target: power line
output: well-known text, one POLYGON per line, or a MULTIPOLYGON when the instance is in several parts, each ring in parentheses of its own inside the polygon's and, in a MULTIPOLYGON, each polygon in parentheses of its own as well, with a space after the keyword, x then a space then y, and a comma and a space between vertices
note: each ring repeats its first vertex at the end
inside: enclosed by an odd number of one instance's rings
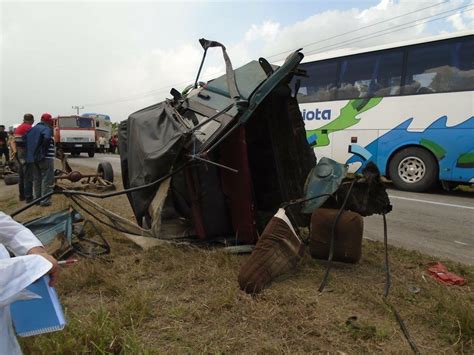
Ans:
MULTIPOLYGON (((461 9, 474 6, 474 4, 468 4, 460 7, 445 11, 419 19, 395 26, 387 29, 376 31, 367 35, 357 37, 330 45, 321 47, 305 53, 308 54, 313 54, 331 47, 337 47, 335 49, 347 43, 356 43, 361 41, 378 37, 420 25, 426 23, 435 21, 452 16, 452 14, 442 17, 437 16, 454 11, 462 13, 470 11, 457 11, 461 9), (438 17, 437 18, 413 25, 401 28, 401 27, 427 19, 434 18, 432 17, 438 17), (379 34, 378 33, 389 31, 390 32, 379 34)), ((172 84, 166 86, 142 93, 138 93, 128 98, 118 99, 95 103, 87 104, 87 106, 98 106, 129 101, 133 101, 167 91, 172 87, 177 87, 181 85, 189 84, 194 80, 189 80, 184 82, 172 84)), ((321 40, 304 45, 301 47, 307 47, 349 34, 390 21, 402 17, 447 3, 448 1, 444 1, 437 4, 422 8, 385 20, 369 25, 361 27, 352 31, 343 33, 321 40)), ((289 53, 296 49, 289 50, 268 56, 266 58, 270 58, 289 53)), ((207 76, 220 75, 224 74, 221 71, 220 73, 210 74, 207 76)))
MULTIPOLYGON (((359 31, 384 23, 389 22, 402 17, 415 13, 431 8, 439 6, 448 2, 448 0, 433 5, 422 8, 400 15, 381 21, 355 29, 351 31, 346 32, 336 35, 304 45, 303 47, 308 47, 313 45, 331 40, 348 34, 352 34, 359 31)), ((291 49, 269 56, 266 58, 271 58, 292 52, 295 49, 291 49)))
MULTIPOLYGON (((414 27, 431 22, 437 21, 449 17, 453 15, 451 14, 445 16, 436 18, 412 25, 400 28, 394 30, 393 28, 404 26, 411 23, 407 23, 400 25, 395 26, 389 29, 377 31, 373 33, 366 36, 361 36, 353 38, 349 40, 331 45, 326 46, 310 51, 306 52, 306 54, 311 54, 318 53, 322 51, 330 48, 336 46, 336 48, 331 49, 336 49, 347 43, 355 43, 366 40, 386 35, 392 33, 400 31, 414 27), (377 34, 382 32, 386 32, 387 33, 377 34)), ((461 13, 472 11, 473 10, 466 10, 464 11, 458 11, 461 13)), ((474 6, 474 5, 467 5, 470 6, 474 6)), ((436 15, 437 16, 440 14, 436 15)), ((416 21, 417 22, 420 20, 416 21)))

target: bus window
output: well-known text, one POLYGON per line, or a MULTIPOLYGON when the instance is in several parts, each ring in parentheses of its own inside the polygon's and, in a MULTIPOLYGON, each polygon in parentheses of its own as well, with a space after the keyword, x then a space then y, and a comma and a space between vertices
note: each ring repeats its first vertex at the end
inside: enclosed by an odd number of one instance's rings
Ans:
POLYGON ((375 76, 376 79, 372 82, 372 86, 370 89, 370 94, 379 97, 398 95, 400 94, 400 88, 403 63, 403 51, 393 51, 381 54, 375 76))
POLYGON ((459 57, 460 48, 459 43, 453 42, 442 43, 430 43, 408 49, 407 70, 403 92, 405 95, 455 91, 459 90, 459 83, 460 71, 458 67, 459 63, 459 57))
POLYGON ((370 54, 368 55, 359 55, 354 57, 350 57, 342 60, 341 65, 339 86, 337 92, 337 99, 350 99, 367 97, 369 92, 369 87, 376 67, 377 55, 370 54))
POLYGON ((317 102, 334 100, 335 98, 337 75, 337 61, 326 61, 324 62, 310 63, 302 64, 300 68, 306 70, 308 78, 301 78, 301 86, 297 98, 299 103, 312 102, 317 102))
POLYGON ((337 99, 347 99, 362 98, 376 96, 385 96, 398 95, 400 91, 400 84, 402 68, 403 55, 402 51, 392 51, 379 54, 374 54, 360 55, 344 59, 341 64, 340 82, 337 94, 337 99))
POLYGON ((452 90, 456 91, 469 90, 474 90, 474 38, 470 38, 460 42, 456 46, 456 52, 458 61, 456 66, 458 70, 455 80, 453 80, 453 85, 452 90))

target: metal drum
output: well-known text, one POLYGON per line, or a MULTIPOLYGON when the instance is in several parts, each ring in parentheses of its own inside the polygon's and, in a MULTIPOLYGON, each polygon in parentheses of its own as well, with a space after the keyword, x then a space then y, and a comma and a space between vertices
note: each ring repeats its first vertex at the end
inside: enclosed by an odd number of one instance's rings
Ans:
MULTIPOLYGON (((333 260, 349 263, 356 263, 360 260, 361 256, 363 229, 363 218, 357 213, 350 211, 343 211, 339 219, 335 232, 335 239, 333 260)), ((333 224, 336 218, 338 211, 337 209, 330 209, 320 208, 313 213, 311 219, 311 225, 309 246, 309 250, 312 257, 318 259, 328 259, 333 224)))

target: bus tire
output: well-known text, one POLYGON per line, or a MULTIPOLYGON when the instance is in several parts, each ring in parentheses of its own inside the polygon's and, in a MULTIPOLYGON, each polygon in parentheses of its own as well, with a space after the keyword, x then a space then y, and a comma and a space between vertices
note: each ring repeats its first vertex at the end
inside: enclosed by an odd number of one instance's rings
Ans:
POLYGON ((112 166, 109 162, 102 162, 98 164, 97 172, 103 179, 113 183, 114 178, 114 174, 112 166))
POLYGON ((88 150, 88 156, 91 158, 93 158, 95 154, 95 151, 94 150, 90 150, 89 152, 88 150))
POLYGON ((392 181, 396 188, 407 191, 416 192, 424 192, 434 186, 438 179, 438 172, 439 170, 438 163, 434 156, 426 149, 419 147, 408 147, 400 150, 391 158, 389 165, 389 174, 392 181))

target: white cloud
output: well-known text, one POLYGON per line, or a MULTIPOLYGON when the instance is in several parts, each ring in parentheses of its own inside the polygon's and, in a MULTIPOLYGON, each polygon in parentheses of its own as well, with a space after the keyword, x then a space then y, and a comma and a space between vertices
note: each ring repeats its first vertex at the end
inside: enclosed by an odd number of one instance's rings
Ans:
POLYGON ((253 24, 250 29, 246 32, 244 37, 245 41, 253 41, 261 39, 267 41, 274 41, 280 29, 280 24, 276 22, 270 21, 264 21, 261 25, 257 25, 253 24))
POLYGON ((429 29, 428 24, 423 22, 435 18, 430 16, 453 9, 465 4, 461 1, 453 1, 439 5, 422 3, 426 6, 420 6, 420 2, 410 1, 398 1, 383 0, 374 7, 363 9, 352 9, 341 11, 327 11, 310 16, 303 21, 281 28, 277 35, 278 41, 267 41, 262 49, 265 55, 271 55, 292 48, 304 47, 303 52, 319 52, 344 47, 359 48, 372 46, 432 35, 446 29, 446 19, 434 22, 437 26, 438 30, 429 29), (413 12, 419 8, 437 5, 419 12, 413 12), (375 26, 370 25, 383 21, 387 21, 375 26), (411 12, 415 13, 404 16, 403 15, 411 12), (389 20, 398 16, 395 20, 389 20))
POLYGON ((467 11, 463 13, 458 13, 449 17, 448 18, 454 29, 458 31, 462 31, 474 28, 474 12, 471 8, 471 11, 467 11))
MULTIPOLYGON (((86 110, 109 113, 115 121, 125 119, 131 112, 169 97, 169 90, 173 84, 179 91, 194 80, 203 52, 197 41, 203 35, 200 26, 186 26, 194 14, 191 9, 186 8, 186 17, 179 7, 170 12, 171 2, 163 9, 163 3, 139 3, 135 6, 125 6, 123 2, 99 3, 99 10, 91 3, 74 3, 77 8, 31 10, 31 4, 23 4, 21 10, 8 12, 3 8, 1 46, 2 77, 1 90, 1 121, 14 124, 24 112, 31 111, 38 114, 44 110, 62 114, 70 112, 71 105, 102 103, 98 105, 87 105, 86 110), (84 22, 81 16, 89 13, 93 16, 84 22), (17 20, 21 14, 24 18, 20 27, 17 20), (109 14, 112 19, 104 21, 109 14), (71 13, 71 19, 64 15, 71 13)), ((225 31, 211 30, 213 39, 221 41, 228 49, 233 65, 237 67, 262 56, 274 61, 283 59, 287 53, 277 56, 271 55, 302 47, 304 53, 331 50, 340 47, 360 48, 474 27, 473 11, 454 15, 448 18, 371 38, 378 31, 387 29, 394 30, 397 26, 465 5, 474 3, 460 0, 440 3, 405 0, 381 0, 377 5, 367 8, 355 8, 311 13, 303 20, 285 25, 269 18, 242 28, 238 19, 232 19, 233 34, 237 30, 242 34, 232 37, 225 31), (358 31, 362 27, 397 17, 401 17, 358 31), (431 5, 438 5, 406 16, 400 16, 431 5)), ((200 79, 209 79, 225 71, 221 51, 213 48, 209 53, 200 79)))

